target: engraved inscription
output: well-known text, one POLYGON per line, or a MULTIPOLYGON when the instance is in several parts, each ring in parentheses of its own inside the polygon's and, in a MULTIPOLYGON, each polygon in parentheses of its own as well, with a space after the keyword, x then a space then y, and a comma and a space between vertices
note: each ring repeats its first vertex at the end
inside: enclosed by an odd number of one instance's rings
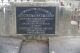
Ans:
POLYGON ((56 11, 56 7, 16 7, 16 24, 17 30, 17 34, 54 34, 55 32, 55 17, 56 11))

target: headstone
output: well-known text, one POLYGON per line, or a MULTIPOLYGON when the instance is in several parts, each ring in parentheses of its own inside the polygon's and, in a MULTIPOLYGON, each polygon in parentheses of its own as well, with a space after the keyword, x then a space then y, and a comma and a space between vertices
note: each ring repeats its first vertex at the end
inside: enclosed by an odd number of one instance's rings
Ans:
POLYGON ((16 7, 16 27, 17 25, 16 31, 17 29, 17 34, 55 34, 55 23, 56 11, 56 7, 16 7))

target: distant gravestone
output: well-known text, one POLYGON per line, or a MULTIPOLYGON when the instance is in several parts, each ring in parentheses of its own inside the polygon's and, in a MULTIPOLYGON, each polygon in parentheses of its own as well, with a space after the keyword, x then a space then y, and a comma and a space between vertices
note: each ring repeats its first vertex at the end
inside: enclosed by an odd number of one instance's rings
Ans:
POLYGON ((16 27, 17 29, 16 30, 17 34, 55 34, 55 19, 56 15, 55 17, 56 13, 56 7, 16 7, 16 27))

